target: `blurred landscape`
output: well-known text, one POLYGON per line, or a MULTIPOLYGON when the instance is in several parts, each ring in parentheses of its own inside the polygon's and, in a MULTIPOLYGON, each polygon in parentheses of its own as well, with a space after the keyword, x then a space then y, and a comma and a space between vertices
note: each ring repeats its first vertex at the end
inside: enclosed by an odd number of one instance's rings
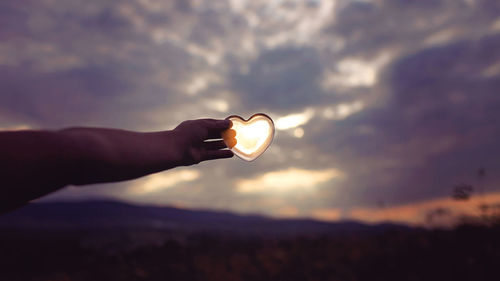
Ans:
POLYGON ((259 280, 497 280, 497 269, 500 264, 500 224, 463 224, 451 229, 428 229, 392 224, 369 225, 356 222, 343 222, 329 223, 305 219, 275 219, 259 216, 245 216, 222 212, 131 205, 112 201, 86 201, 88 202, 43 203, 33 204, 0 217, 0 241, 2 280, 259 280))
POLYGON ((132 181, 62 189, 30 205, 0 217, 0 281, 139 280, 264 280, 268 281, 357 280, 499 280, 500 258, 500 92, 500 0, 135 0, 113 1, 87 0, 1 0, 0 5, 0 130, 59 129, 75 126, 106 127, 146 132, 170 130, 185 120, 201 118, 222 118, 235 114, 246 118, 260 111, 274 119, 277 136, 265 154, 251 164, 235 159, 178 168, 132 181))

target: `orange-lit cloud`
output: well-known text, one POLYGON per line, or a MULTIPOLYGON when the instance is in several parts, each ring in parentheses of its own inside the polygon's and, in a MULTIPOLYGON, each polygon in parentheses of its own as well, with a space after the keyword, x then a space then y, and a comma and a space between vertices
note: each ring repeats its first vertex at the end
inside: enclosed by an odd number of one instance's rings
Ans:
POLYGON ((422 201, 414 203, 384 208, 363 208, 363 207, 351 209, 347 218, 359 220, 370 223, 377 223, 387 221, 417 225, 423 225, 428 223, 427 218, 429 213, 440 208, 449 211, 449 221, 445 222, 452 225, 457 216, 465 215, 470 216, 478 216, 480 212, 479 206, 483 204, 491 204, 500 203, 500 192, 496 192, 480 196, 473 197, 466 201, 458 201, 451 198, 444 198, 422 201))
POLYGON ((278 217, 289 218, 293 218, 298 216, 299 215, 299 211, 296 207, 292 206, 284 206, 278 209, 277 209, 274 215, 278 217))
POLYGON ((33 129, 30 126, 26 125, 14 125, 16 126, 12 126, 0 127, 0 131, 13 131, 26 130, 33 129))
POLYGON ((315 219, 327 221, 336 221, 340 220, 341 216, 341 210, 336 208, 325 208, 321 209, 317 209, 313 210, 310 212, 310 216, 315 219))

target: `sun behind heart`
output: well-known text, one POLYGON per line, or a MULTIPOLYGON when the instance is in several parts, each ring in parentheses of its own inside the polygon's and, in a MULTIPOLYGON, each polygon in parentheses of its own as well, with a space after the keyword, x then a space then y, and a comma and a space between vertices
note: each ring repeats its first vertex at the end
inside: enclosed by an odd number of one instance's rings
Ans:
POLYGON ((245 120, 241 117, 236 115, 229 116, 228 118, 232 123, 231 128, 221 133, 226 144, 235 155, 246 161, 253 161, 263 153, 268 148, 272 141, 274 136, 274 123, 270 117, 262 113, 255 114, 247 120, 245 120), (234 133, 230 131, 233 130, 236 132, 236 136, 234 137, 234 133), (236 143, 234 146, 234 138, 236 139, 236 143))

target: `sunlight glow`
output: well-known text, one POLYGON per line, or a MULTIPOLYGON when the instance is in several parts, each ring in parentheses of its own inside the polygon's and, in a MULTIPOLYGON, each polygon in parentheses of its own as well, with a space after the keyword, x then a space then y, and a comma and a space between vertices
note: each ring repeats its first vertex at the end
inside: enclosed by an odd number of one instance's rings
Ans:
POLYGON ((279 130, 285 130, 298 127, 307 123, 311 120, 314 115, 314 110, 310 108, 302 112, 288 115, 278 118, 276 122, 276 128, 279 130))
POLYGON ((254 148, 261 146, 268 136, 261 133, 262 132, 267 132, 269 127, 267 123, 259 120, 250 126, 242 126, 238 123, 234 123, 233 129, 239 133, 248 137, 243 138, 237 138, 238 142, 236 146, 238 148, 245 153, 250 154, 254 152, 254 148))
POLYGON ((304 135, 304 130, 301 128, 296 128, 293 133, 294 137, 298 138, 302 138, 304 135))
POLYGON ((334 178, 342 177, 343 174, 339 171, 335 169, 317 170, 309 170, 294 168, 290 168, 286 170, 281 170, 265 173, 262 175, 252 179, 242 179, 237 182, 237 191, 241 193, 285 193, 308 192, 313 191, 318 184, 326 182, 334 178))
POLYGON ((155 192, 169 188, 181 183, 194 181, 200 177, 200 172, 197 170, 179 170, 175 171, 171 171, 152 175, 144 179, 138 180, 136 185, 133 185, 130 189, 130 193, 135 194, 145 194, 155 192))

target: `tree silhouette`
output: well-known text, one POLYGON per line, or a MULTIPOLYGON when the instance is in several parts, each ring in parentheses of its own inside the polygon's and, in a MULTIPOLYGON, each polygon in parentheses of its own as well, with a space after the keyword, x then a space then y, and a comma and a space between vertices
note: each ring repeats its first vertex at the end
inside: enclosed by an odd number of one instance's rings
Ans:
POLYGON ((455 185, 453 188, 452 194, 452 198, 458 201, 464 201, 470 199, 471 195, 473 191, 473 186, 469 184, 462 183, 462 184, 455 185))

